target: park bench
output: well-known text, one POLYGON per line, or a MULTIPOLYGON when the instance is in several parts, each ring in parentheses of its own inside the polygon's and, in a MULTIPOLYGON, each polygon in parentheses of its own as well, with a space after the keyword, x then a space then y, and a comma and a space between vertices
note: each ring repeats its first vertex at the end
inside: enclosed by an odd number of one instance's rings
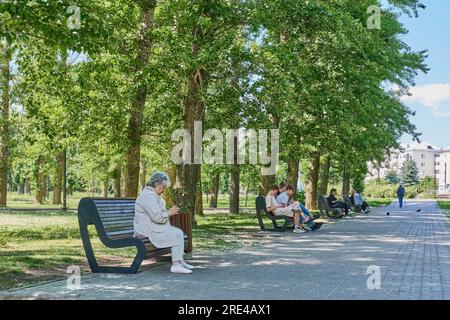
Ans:
MULTIPOLYGON (((147 237, 135 238, 133 225, 135 210, 135 198, 84 198, 80 200, 78 208, 78 217, 81 237, 87 259, 92 272, 95 273, 137 273, 144 259, 154 258, 157 259, 170 253, 170 248, 155 248, 147 237), (89 224, 94 226, 101 241, 104 245, 110 248, 117 248, 136 247, 137 253, 130 267, 116 266, 100 266, 94 254, 88 229, 89 224)), ((183 230, 185 234, 185 252, 192 252, 192 231, 189 217, 186 213, 170 217, 171 224, 183 230)))
POLYGON ((256 211, 257 217, 260 227, 262 231, 271 231, 284 232, 288 228, 291 223, 293 228, 293 218, 286 216, 277 216, 267 211, 265 197, 259 195, 256 199, 256 211), (267 229, 264 224, 263 216, 267 217, 272 223, 274 227, 273 229, 267 229), (282 226, 278 225, 277 221, 283 221, 282 226))
POLYGON ((344 195, 344 199, 346 203, 351 210, 356 213, 360 213, 362 209, 361 206, 357 205, 356 206, 353 202, 352 204, 350 197, 346 195, 344 195))
POLYGON ((328 196, 323 195, 319 195, 318 200, 318 206, 321 216, 325 215, 331 218, 335 218, 337 219, 341 218, 345 215, 344 214, 341 209, 342 208, 331 208, 329 205, 328 200, 328 196))

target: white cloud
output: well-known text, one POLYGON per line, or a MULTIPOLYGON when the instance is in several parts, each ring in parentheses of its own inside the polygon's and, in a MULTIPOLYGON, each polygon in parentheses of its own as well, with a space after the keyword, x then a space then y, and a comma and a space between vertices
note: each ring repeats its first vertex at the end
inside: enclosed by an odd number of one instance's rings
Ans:
POLYGON ((431 108, 435 115, 440 116, 450 117, 450 84, 438 83, 434 84, 422 85, 410 89, 411 96, 403 96, 401 101, 408 103, 408 102, 417 103, 427 107, 431 108))

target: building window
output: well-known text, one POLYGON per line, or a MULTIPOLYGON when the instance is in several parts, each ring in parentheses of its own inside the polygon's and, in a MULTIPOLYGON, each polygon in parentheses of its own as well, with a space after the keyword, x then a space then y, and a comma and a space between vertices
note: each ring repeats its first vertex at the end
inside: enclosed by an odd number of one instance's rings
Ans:
POLYGON ((421 157, 423 160, 425 158, 425 154, 422 154, 421 157))
POLYGON ((423 161, 421 164, 421 167, 424 167, 425 165, 425 163, 423 161))

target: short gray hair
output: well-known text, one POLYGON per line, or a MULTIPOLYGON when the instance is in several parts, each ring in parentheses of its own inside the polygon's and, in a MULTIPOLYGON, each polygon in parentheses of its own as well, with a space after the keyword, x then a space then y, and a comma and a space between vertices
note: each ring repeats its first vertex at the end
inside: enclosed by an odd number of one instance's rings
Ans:
POLYGON ((147 186, 153 187, 154 188, 158 186, 158 185, 162 185, 165 187, 169 187, 170 185, 170 180, 168 176, 165 173, 161 172, 154 172, 151 176, 147 184, 147 186))

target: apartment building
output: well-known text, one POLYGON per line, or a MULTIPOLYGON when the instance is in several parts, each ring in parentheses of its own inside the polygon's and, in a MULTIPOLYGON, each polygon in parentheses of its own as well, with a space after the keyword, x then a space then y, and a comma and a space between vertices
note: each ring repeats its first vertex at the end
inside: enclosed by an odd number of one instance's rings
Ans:
POLYGON ((371 180, 379 177, 384 178, 389 171, 393 171, 399 173, 406 159, 411 159, 416 163, 418 170, 420 179, 429 176, 435 178, 437 182, 439 194, 450 194, 450 148, 439 148, 426 143, 413 143, 401 145, 401 149, 392 150, 390 157, 381 166, 381 168, 377 168, 371 163, 369 163, 369 169, 365 180, 371 180))
POLYGON ((450 194, 450 146, 449 148, 443 149, 440 154, 436 158, 436 179, 438 187, 438 194, 450 194))

